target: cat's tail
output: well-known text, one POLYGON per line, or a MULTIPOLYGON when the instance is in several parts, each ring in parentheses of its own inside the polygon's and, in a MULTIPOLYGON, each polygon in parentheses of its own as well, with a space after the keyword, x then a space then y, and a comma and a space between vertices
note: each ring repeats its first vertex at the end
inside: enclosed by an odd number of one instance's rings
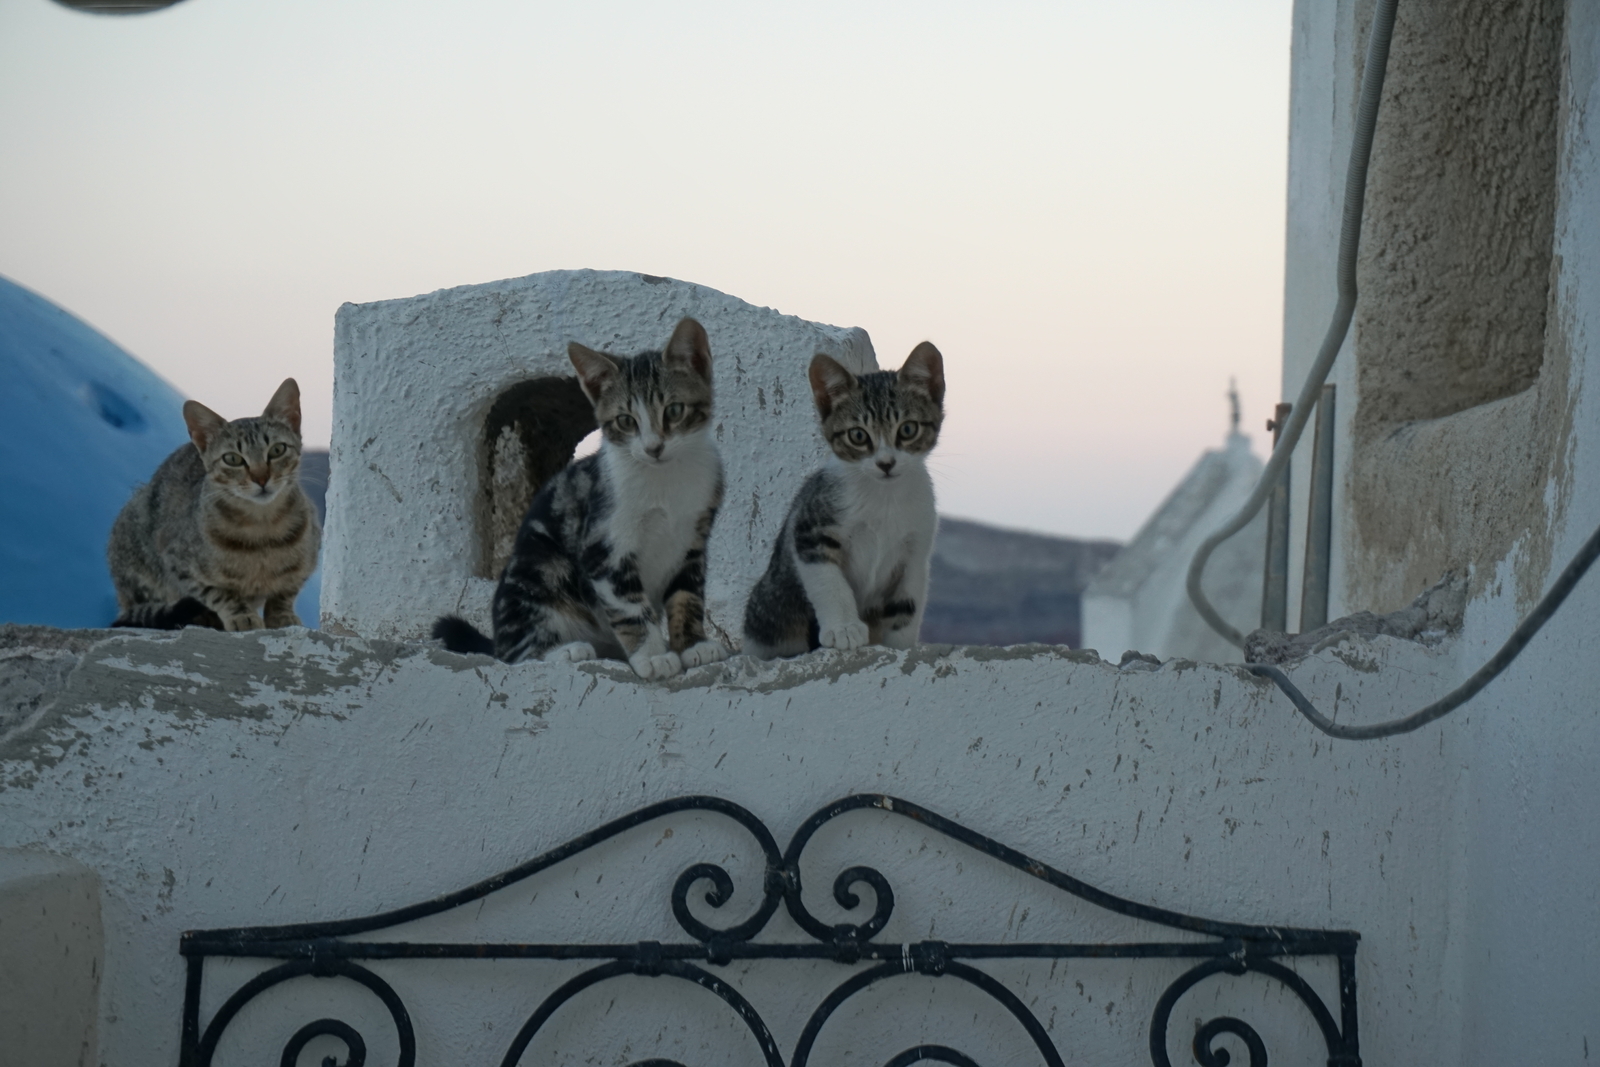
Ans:
POLYGON ((151 603, 135 604, 124 611, 110 624, 114 628, 140 628, 166 630, 178 630, 192 625, 222 630, 223 625, 219 617, 195 597, 185 597, 171 604, 151 603))
POLYGON ((432 630, 432 638, 443 641, 446 649, 453 652, 469 654, 495 655, 494 641, 465 620, 453 614, 439 617, 432 630))

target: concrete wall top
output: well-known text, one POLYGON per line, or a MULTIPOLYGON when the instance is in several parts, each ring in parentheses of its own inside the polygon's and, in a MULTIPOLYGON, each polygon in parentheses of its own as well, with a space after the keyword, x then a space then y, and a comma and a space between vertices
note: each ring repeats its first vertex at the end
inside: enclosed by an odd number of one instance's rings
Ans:
POLYGON ((575 270, 453 288, 411 298, 342 306, 336 321, 334 409, 322 608, 324 625, 337 632, 388 638, 424 636, 437 614, 456 611, 486 627, 494 580, 475 576, 484 417, 501 391, 528 379, 574 375, 566 354, 569 341, 625 356, 663 347, 679 317, 694 316, 707 328, 714 358, 715 433, 725 467, 727 493, 709 549, 708 606, 713 622, 737 634, 744 596, 763 566, 793 490, 824 455, 805 372, 815 353, 826 352, 859 372, 877 368, 865 331, 817 324, 752 305, 703 286, 629 272, 575 270))

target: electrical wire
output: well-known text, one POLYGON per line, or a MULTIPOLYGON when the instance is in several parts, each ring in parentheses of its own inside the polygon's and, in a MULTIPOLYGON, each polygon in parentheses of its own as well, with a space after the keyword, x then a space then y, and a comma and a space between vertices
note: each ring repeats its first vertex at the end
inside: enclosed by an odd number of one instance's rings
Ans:
POLYGON ((1499 650, 1465 682, 1440 699, 1405 717, 1367 726, 1346 726, 1337 724, 1320 712, 1278 666, 1246 662, 1246 670, 1273 680, 1307 719, 1321 731, 1335 738, 1349 740, 1369 740, 1411 732, 1443 716, 1468 701, 1484 688, 1512 662, 1556 611, 1600 554, 1600 529, 1596 529, 1532 612, 1519 624, 1499 650))
MULTIPOLYGON (((1219 614, 1202 591, 1201 580, 1213 550, 1249 523, 1271 495, 1310 417, 1314 404, 1347 336, 1357 300, 1356 269, 1368 167, 1394 24, 1397 0, 1378 0, 1369 40, 1348 165, 1337 267, 1337 304, 1322 345, 1254 492, 1237 515, 1203 542, 1190 563, 1186 584, 1189 598, 1208 625, 1236 646, 1243 647, 1243 635, 1219 614)), ((1600 531, 1595 530, 1534 609, 1517 627, 1496 654, 1459 686, 1435 702, 1403 718, 1365 726, 1345 726, 1333 722, 1317 708, 1278 666, 1246 662, 1248 671, 1274 681, 1304 717, 1325 734, 1344 740, 1369 740, 1411 732, 1451 712, 1474 697, 1509 666, 1556 611, 1600 554, 1600 531)))
POLYGON ((1189 598, 1203 619, 1216 631, 1237 647, 1243 647, 1243 635, 1223 618, 1202 591, 1201 580, 1213 550, 1245 527, 1268 500, 1303 431, 1324 383, 1340 351, 1352 320, 1357 298, 1356 266, 1369 162, 1398 0, 1378 0, 1372 24, 1347 173, 1337 269, 1337 305, 1322 345, 1258 483, 1241 512, 1201 543, 1189 566, 1186 585, 1189 598))

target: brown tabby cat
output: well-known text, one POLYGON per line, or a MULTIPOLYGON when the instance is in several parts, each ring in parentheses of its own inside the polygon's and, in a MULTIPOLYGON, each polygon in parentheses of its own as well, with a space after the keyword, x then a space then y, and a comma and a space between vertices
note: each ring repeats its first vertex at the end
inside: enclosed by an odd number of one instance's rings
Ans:
POLYGON ((285 379, 260 417, 228 421, 194 400, 182 407, 192 444, 182 446, 164 461, 149 483, 138 489, 113 524, 107 555, 121 611, 113 626, 175 629, 194 623, 234 631, 300 625, 292 603, 316 567, 321 533, 315 510, 299 485, 301 411, 297 383, 285 379))

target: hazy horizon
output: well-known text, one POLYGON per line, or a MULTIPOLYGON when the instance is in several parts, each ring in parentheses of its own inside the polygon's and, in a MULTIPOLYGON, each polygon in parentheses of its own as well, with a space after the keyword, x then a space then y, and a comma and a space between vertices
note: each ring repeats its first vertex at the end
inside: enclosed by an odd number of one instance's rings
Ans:
POLYGON ((814 320, 867 329, 885 367, 928 338, 945 352, 950 389, 946 429, 934 461, 942 512, 1004 527, 1125 540, 1227 426, 1227 380, 1236 376, 1258 452, 1279 384, 1290 0, 1132 0, 1124 4, 815 4, 794 12, 729 4, 544 6, 485 0, 454 3, 188 0, 162 13, 130 17, 83 16, 45 0, 0 0, 0 129, 10 150, 0 177, 0 273, 79 314, 188 394, 231 417, 258 411, 284 375, 302 382, 308 444, 326 446, 330 425, 332 321, 337 306, 562 268, 626 269, 681 278, 814 320))

